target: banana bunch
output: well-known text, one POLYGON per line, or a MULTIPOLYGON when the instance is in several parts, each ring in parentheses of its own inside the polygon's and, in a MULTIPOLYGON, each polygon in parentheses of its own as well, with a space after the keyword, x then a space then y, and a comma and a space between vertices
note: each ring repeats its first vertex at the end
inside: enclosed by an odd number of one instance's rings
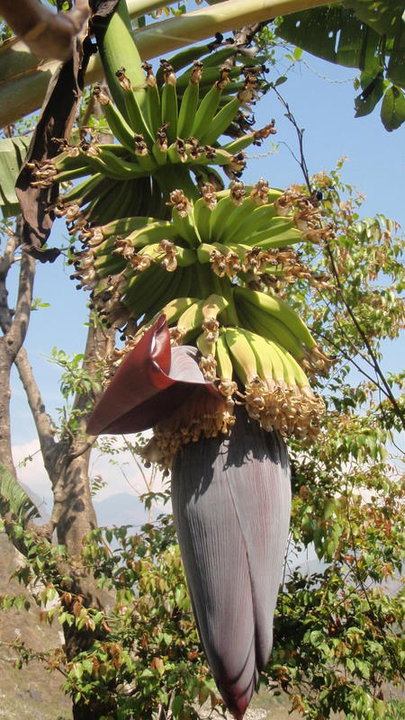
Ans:
POLYGON ((215 344, 219 328, 216 314, 208 320, 202 314, 204 301, 214 294, 226 298, 226 305, 216 312, 223 312, 223 324, 243 328, 278 344, 311 373, 324 372, 327 362, 300 317, 276 295, 251 289, 252 278, 267 278, 270 270, 294 278, 301 270, 288 244, 295 243, 303 237, 303 230, 296 229, 293 211, 287 216, 283 192, 271 188, 262 180, 253 186, 245 186, 239 181, 233 182, 228 190, 215 191, 211 184, 202 187, 202 197, 192 203, 180 189, 170 193, 171 220, 161 220, 148 216, 120 218, 100 226, 84 226, 78 234, 84 248, 71 258, 76 271, 72 277, 79 280, 82 287, 90 291, 93 305, 108 323, 120 327, 124 335, 137 338, 159 312, 165 312, 169 303, 168 320, 173 343, 195 342, 203 357, 204 370, 210 378, 215 377, 215 344), (179 298, 187 299, 191 295, 195 299, 191 307, 184 306, 184 319, 171 314, 171 305, 179 298))
MULTIPOLYGON (((215 399, 209 394, 204 395, 198 394, 198 403, 195 407, 192 400, 170 419, 155 426, 153 444, 164 467, 170 468, 175 454, 181 445, 196 440, 200 437, 214 437, 221 433, 227 434, 235 421, 234 405, 243 403, 249 416, 258 422, 266 432, 278 431, 283 438, 292 436, 308 442, 318 434, 324 409, 323 400, 312 391, 304 371, 289 352, 279 344, 241 327, 222 325, 217 321, 214 330, 208 339, 208 332, 213 329, 213 323, 206 325, 202 334, 197 337, 196 344, 201 354, 200 367, 208 381, 215 383, 220 393, 220 399, 215 399)), ((184 323, 191 316, 195 317, 204 304, 200 301, 192 304, 183 313, 178 322, 184 323)), ((212 296, 206 301, 207 319, 216 320, 217 300, 212 296)), ((225 321, 227 307, 217 313, 225 321)), ((190 323, 195 331, 194 321, 190 323)))
POLYGON ((322 399, 314 394, 303 370, 290 353, 280 344, 243 328, 227 328, 223 330, 224 339, 216 348, 219 364, 223 367, 228 367, 229 374, 231 364, 238 380, 244 388, 244 401, 248 414, 260 423, 265 431, 278 430, 283 437, 294 436, 301 439, 310 439, 318 433, 324 406, 322 399))
POLYGON ((199 196, 197 184, 210 180, 219 188, 223 187, 222 177, 216 168, 221 168, 231 178, 239 177, 245 166, 244 150, 252 143, 258 144, 275 131, 272 122, 262 129, 253 131, 247 120, 252 105, 265 88, 261 58, 252 57, 240 46, 228 42, 199 45, 179 52, 168 60, 162 60, 156 76, 150 63, 142 63, 132 36, 129 19, 121 16, 125 8, 114 14, 103 38, 101 53, 108 87, 95 86, 94 96, 116 141, 110 144, 98 144, 96 133, 89 128, 82 128, 82 137, 78 145, 70 145, 65 141, 60 141, 60 152, 50 160, 32 165, 33 186, 45 187, 55 183, 75 183, 73 187, 60 196, 55 207, 56 215, 65 215, 73 233, 86 224, 100 224, 130 214, 165 216, 165 204, 171 191, 180 185, 193 199, 199 196), (221 146, 219 139, 229 128, 233 138, 221 146))

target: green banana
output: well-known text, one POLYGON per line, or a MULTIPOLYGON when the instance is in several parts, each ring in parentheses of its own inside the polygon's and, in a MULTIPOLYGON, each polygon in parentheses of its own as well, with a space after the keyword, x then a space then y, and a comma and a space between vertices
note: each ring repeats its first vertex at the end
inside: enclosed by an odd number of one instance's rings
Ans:
POLYGON ((165 315, 167 323, 169 327, 177 322, 177 321, 184 311, 197 301, 197 298, 187 297, 176 297, 165 305, 161 310, 161 313, 165 315))
POLYGON ((261 144, 261 141, 265 139, 270 135, 275 133, 273 121, 266 126, 264 128, 247 133, 235 139, 223 146, 224 149, 233 154, 236 154, 244 150, 252 144, 261 144))
POLYGON ((169 194, 172 207, 172 221, 175 232, 192 247, 194 247, 198 245, 200 241, 194 221, 193 210, 193 206, 181 190, 176 190, 169 194))
POLYGON ((167 156, 169 161, 173 164, 182 163, 187 162, 187 156, 184 144, 184 142, 181 138, 177 138, 168 148, 167 156))
MULTIPOLYGON (((157 223, 161 223, 165 222, 165 227, 169 228, 170 222, 158 221, 152 217, 136 216, 138 217, 123 217, 112 221, 96 228, 91 228, 90 236, 94 235, 94 230, 98 229, 97 236, 106 239, 113 236, 127 237, 136 232, 147 232, 147 228, 157 223)), ((91 240, 89 240, 90 247, 92 244, 91 240)))
POLYGON ((251 216, 255 208, 257 207, 254 201, 251 197, 246 197, 240 205, 234 205, 231 211, 218 230, 215 239, 221 242, 227 242, 233 238, 237 231, 240 225, 246 218, 251 216))
POLYGON ((201 72, 200 63, 196 63, 191 70, 190 80, 182 97, 179 111, 177 132, 180 138, 188 138, 191 134, 192 127, 199 102, 199 85, 201 72))
POLYGON ((95 154, 87 154, 88 162, 91 168, 97 172, 103 173, 104 175, 113 179, 120 180, 131 179, 145 175, 145 170, 139 164, 124 160, 100 145, 95 154))
POLYGON ((232 360, 229 353, 229 348, 226 339, 226 330, 220 329, 219 335, 215 349, 215 357, 217 364, 217 372, 221 382, 221 390, 224 383, 227 388, 231 387, 231 393, 233 393, 236 388, 233 378, 234 373, 232 360))
POLYGON ((206 242, 209 238, 209 232, 210 222, 211 216, 213 211, 209 205, 205 197, 201 197, 194 203, 193 210, 194 220, 201 242, 206 242))
POLYGON ((244 321, 249 329, 267 339, 277 342, 281 345, 290 353, 299 360, 304 358, 306 354, 303 346, 301 342, 294 334, 287 325, 276 317, 264 311, 256 305, 246 302, 242 303, 236 299, 237 312, 244 321))
POLYGON ((161 107, 161 123, 166 125, 169 142, 172 143, 176 140, 177 135, 178 113, 178 104, 176 88, 176 77, 172 66, 168 64, 164 68, 164 79, 165 81, 162 92, 161 107))
POLYGON ((96 38, 105 76, 112 96, 122 114, 127 114, 121 85, 117 74, 125 65, 125 73, 131 83, 136 89, 137 102, 142 108, 145 94, 144 88, 145 80, 140 57, 131 30, 131 20, 128 12, 126 0, 120 0, 112 15, 107 19, 102 19, 95 14, 92 24, 92 29, 96 38))
POLYGON ((279 351, 283 353, 284 362, 289 366, 289 376, 294 384, 301 390, 305 388, 305 390, 309 391, 310 387, 308 379, 304 371, 298 363, 290 353, 286 351, 284 347, 278 347, 279 351))
POLYGON ((152 146, 152 152, 154 157, 156 161, 159 166, 166 164, 168 157, 168 150, 169 144, 165 125, 164 125, 157 129, 156 139, 152 146))
POLYGON ((194 116, 191 128, 191 135, 200 139, 202 138, 213 119, 217 110, 220 100, 222 92, 227 82, 227 73, 224 73, 224 77, 221 76, 204 96, 201 100, 197 110, 194 116))
POLYGON ((168 303, 178 297, 183 296, 184 279, 188 269, 182 267, 178 267, 172 272, 168 272, 165 269, 165 279, 162 285, 162 290, 152 302, 149 307, 141 323, 143 323, 149 320, 154 316, 161 313, 163 307, 168 303))
POLYGON ((236 206, 229 191, 225 191, 228 193, 219 200, 215 209, 212 213, 210 221, 208 235, 204 239, 205 241, 213 239, 219 239, 222 227, 231 213, 235 210, 236 206))
POLYGON ((292 221, 287 217, 276 217, 269 222, 268 228, 248 235, 245 239, 252 247, 258 247, 264 250, 275 248, 287 247, 296 243, 302 241, 303 233, 294 226, 292 221))
POLYGON ((153 154, 149 152, 149 149, 144 139, 143 135, 134 134, 134 148, 135 156, 139 165, 146 174, 151 174, 156 168, 156 162, 153 154))
POLYGON ((147 118, 147 123, 153 138, 161 125, 161 101, 160 92, 157 81, 150 63, 144 62, 143 67, 146 73, 146 89, 145 110, 147 118))
POLYGON ((235 286, 234 291, 235 302, 239 298, 243 299, 247 302, 249 302, 283 322, 302 344, 309 350, 316 348, 316 342, 305 324, 293 308, 284 301, 277 297, 258 291, 248 289, 243 287, 235 286))
MULTIPOLYGON (((233 156, 220 148, 216 148, 206 145, 198 158, 198 163, 200 166, 209 165, 229 166, 229 168, 236 172, 240 172, 244 167, 244 161, 239 160, 237 156, 233 156)), ((188 153, 187 156, 189 162, 194 162, 193 154, 188 153)))
POLYGON ((226 342, 230 351, 234 368, 236 373, 243 385, 248 385, 258 377, 257 363, 255 354, 246 336, 241 328, 226 328, 225 333, 226 342))
POLYGON ((167 240, 163 240, 158 243, 149 244, 140 249, 137 254, 140 257, 148 257, 155 261, 160 263, 168 272, 175 270, 177 266, 186 267, 195 263, 197 258, 195 251, 190 249, 175 245, 167 240))
POLYGON ((165 240, 171 240, 175 238, 176 232, 173 224, 168 221, 161 221, 150 218, 153 222, 146 223, 142 226, 135 228, 123 239, 126 246, 138 249, 151 244, 165 240))
MULTIPOLYGON (((235 216, 235 222, 234 227, 228 228, 227 233, 227 239, 237 242, 244 241, 255 233, 267 229, 269 225, 277 215, 277 211, 273 204, 264 204, 259 206, 246 202, 250 210, 246 218, 235 216)), ((247 200, 251 200, 249 197, 247 200)))
POLYGON ((210 342, 207 338, 205 331, 196 338, 195 342, 196 346, 203 357, 207 358, 214 355, 215 353, 216 341, 210 342))
MULTIPOLYGON (((275 379, 276 381, 277 370, 274 366, 272 360, 272 347, 270 342, 259 335, 244 328, 244 332, 255 354, 256 358, 258 374, 263 381, 265 381, 270 389, 274 384, 275 379)), ((279 379, 283 379, 283 369, 280 360, 279 371, 279 379)))
POLYGON ((163 305, 168 301, 163 298, 172 282, 172 276, 163 269, 157 263, 152 263, 149 268, 129 278, 123 294, 122 301, 126 308, 131 312, 131 316, 137 320, 159 303, 163 305))
POLYGON ((86 202, 92 199, 96 196, 94 193, 98 193, 101 184, 105 183, 105 177, 100 173, 96 173, 91 176, 86 178, 74 186, 67 192, 63 196, 63 203, 67 203, 77 201, 81 203, 86 202))
POLYGON ((164 79, 164 69, 167 64, 171 65, 174 71, 176 72, 194 63, 211 50, 209 44, 204 44, 202 45, 194 45, 178 52, 173 56, 167 59, 161 60, 161 64, 156 74, 156 76, 159 85, 163 85, 164 79))
POLYGON ((133 152, 133 136, 134 134, 132 129, 123 116, 116 105, 113 103, 108 95, 100 86, 96 85, 93 91, 93 95, 96 101, 101 105, 103 113, 107 121, 112 133, 125 148, 131 152, 133 152))
POLYGON ((226 130, 234 118, 241 104, 238 96, 228 101, 224 107, 222 107, 212 119, 209 125, 204 127, 204 131, 200 138, 202 144, 212 145, 226 130))
MULTIPOLYGON (((153 140, 151 129, 149 127, 146 112, 146 91, 142 90, 142 105, 140 102, 139 92, 133 87, 131 82, 126 73, 123 67, 117 72, 117 76, 123 91, 126 115, 130 126, 134 133, 143 135, 148 142, 153 140)), ((145 80, 143 76, 142 88, 145 86, 145 80)))
POLYGON ((178 320, 177 325, 177 331, 182 343, 186 343, 195 337, 202 328, 204 322, 210 319, 215 319, 227 307, 228 303, 222 296, 213 294, 207 298, 197 301, 184 311, 178 320))

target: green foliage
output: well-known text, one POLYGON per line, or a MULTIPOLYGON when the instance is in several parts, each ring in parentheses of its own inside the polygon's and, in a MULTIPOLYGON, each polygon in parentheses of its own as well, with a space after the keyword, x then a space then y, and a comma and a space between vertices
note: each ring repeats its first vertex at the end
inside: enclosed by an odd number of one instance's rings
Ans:
MULTIPOLYGON (((211 707, 220 706, 221 702, 204 661, 193 618, 171 517, 163 514, 155 523, 145 524, 136 535, 131 527, 94 530, 85 543, 81 560, 82 569, 94 571, 99 584, 114 598, 109 613, 85 607, 84 598, 69 591, 70 580, 58 571, 61 561, 69 567, 70 561, 62 547, 51 549, 40 540, 26 537, 30 549, 24 566, 14 573, 26 586, 36 577, 49 576, 42 589, 33 591, 34 599, 43 609, 41 615, 43 622, 54 622, 92 634, 94 639, 89 648, 69 661, 60 653, 32 654, 30 659, 39 659, 49 667, 61 669, 66 676, 65 689, 77 701, 114 701, 117 720, 139 717, 151 718, 161 709, 182 720, 199 717, 197 707, 209 700, 211 707)), ((1 606, 4 611, 25 607, 22 596, 2 597, 1 606)), ((25 661, 27 648, 15 647, 18 656, 25 661)))
POLYGON ((82 421, 91 409, 93 405, 94 394, 100 390, 103 374, 102 362, 98 368, 86 366, 86 354, 79 353, 70 356, 64 351, 53 347, 49 360, 63 370, 60 380, 60 391, 65 404, 57 409, 59 414, 58 422, 60 435, 74 436, 82 429, 82 421), (76 403, 80 397, 84 402, 76 403))
POLYGON ((391 131, 399 127, 405 121, 405 102, 403 90, 405 79, 403 59, 405 50, 405 24, 403 18, 403 3, 398 0, 393 0, 389 3, 383 0, 347 0, 342 4, 335 4, 285 16, 277 21, 277 34, 284 39, 325 60, 345 66, 357 68, 362 72, 356 86, 361 88, 361 92, 355 100, 356 118, 370 113, 383 97, 381 119, 386 130, 391 131))
POLYGON ((12 517, 20 520, 26 522, 35 517, 39 517, 39 513, 35 505, 27 494, 20 485, 14 476, 0 463, 0 509, 2 516, 10 512, 12 517))
POLYGON ((4 218, 15 216, 19 211, 19 204, 15 192, 15 185, 17 177, 31 139, 29 136, 18 136, 11 138, 6 138, 0 139, 0 175, 1 179, 0 194, 0 206, 4 218))
POLYGON ((74 354, 70 356, 64 351, 54 347, 51 351, 50 361, 63 369, 60 386, 62 396, 66 401, 77 394, 83 395, 91 392, 98 387, 94 378, 94 373, 91 373, 84 367, 83 362, 85 358, 85 354, 74 354))

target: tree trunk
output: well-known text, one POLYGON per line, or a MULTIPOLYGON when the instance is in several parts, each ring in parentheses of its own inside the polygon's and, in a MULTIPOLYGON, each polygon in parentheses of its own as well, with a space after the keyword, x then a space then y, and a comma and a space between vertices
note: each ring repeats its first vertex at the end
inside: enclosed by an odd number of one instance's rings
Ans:
MULTIPOLYGON (((73 612, 73 605, 107 610, 112 604, 112 598, 99 588, 93 576, 80 560, 84 540, 97 523, 91 496, 89 476, 89 460, 92 441, 85 432, 88 410, 91 406, 91 398, 87 395, 76 396, 73 410, 82 411, 77 432, 65 433, 59 441, 55 439, 55 429, 47 413, 23 344, 29 323, 35 267, 35 259, 23 252, 20 261, 20 274, 15 309, 10 309, 8 302, 7 278, 10 268, 16 261, 16 252, 20 246, 20 224, 15 235, 9 237, 0 260, 0 325, 4 335, 0 339, 0 462, 16 477, 11 450, 10 405, 10 375, 12 364, 16 364, 36 426, 44 462, 54 492, 54 504, 50 523, 43 526, 30 526, 30 531, 46 537, 51 543, 55 529, 58 543, 66 546, 70 562, 58 568, 61 601, 67 611, 73 612)), ((107 641, 109 633, 107 625, 94 631, 85 627, 81 629, 64 624, 66 658, 69 663, 81 652, 91 647, 95 640, 107 641)), ((92 371, 111 349, 113 334, 90 324, 84 362, 87 370, 92 371)), ((103 716, 116 717, 115 700, 95 698, 91 703, 73 702, 73 716, 75 720, 97 720, 103 716)), ((14 540, 20 551, 24 553, 25 546, 22 538, 21 544, 14 540)), ((13 519, 6 518, 6 529, 13 526, 13 519)), ((106 697, 114 696, 107 688, 106 697)))

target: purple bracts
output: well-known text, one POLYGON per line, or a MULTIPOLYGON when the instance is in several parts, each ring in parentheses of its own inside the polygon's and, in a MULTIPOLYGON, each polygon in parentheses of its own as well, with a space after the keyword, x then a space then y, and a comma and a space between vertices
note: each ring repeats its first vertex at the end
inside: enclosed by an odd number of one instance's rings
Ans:
POLYGON ((187 444, 178 451, 172 473, 172 500, 176 526, 188 584, 201 641, 218 687, 229 709, 237 719, 242 718, 257 684, 259 672, 265 667, 271 653, 273 618, 281 578, 288 535, 291 503, 290 472, 286 446, 278 434, 264 432, 257 423, 249 418, 243 408, 237 408, 237 423, 228 434, 187 444))

